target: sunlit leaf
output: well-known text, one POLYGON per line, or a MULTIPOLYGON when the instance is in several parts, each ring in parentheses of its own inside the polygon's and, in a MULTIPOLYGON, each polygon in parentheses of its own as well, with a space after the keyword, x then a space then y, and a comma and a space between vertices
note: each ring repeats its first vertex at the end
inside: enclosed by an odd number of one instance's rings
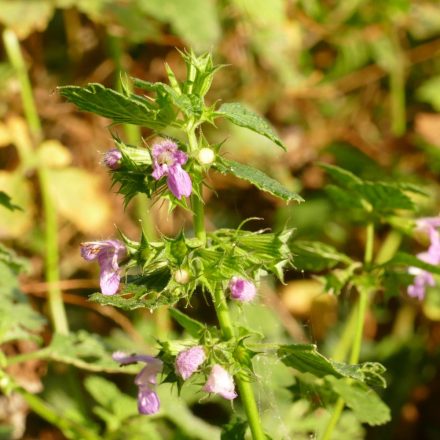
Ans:
POLYGON ((263 172, 253 167, 223 158, 219 161, 215 163, 215 168, 224 174, 232 174, 251 183, 261 190, 269 193, 277 197, 287 201, 292 201, 300 202, 304 201, 302 197, 282 186, 279 182, 268 176, 263 172))
POLYGON ((215 116, 224 117, 234 124, 251 130, 269 139, 282 148, 285 149, 283 142, 278 137, 273 129, 263 117, 239 103, 225 103, 216 111, 215 116))

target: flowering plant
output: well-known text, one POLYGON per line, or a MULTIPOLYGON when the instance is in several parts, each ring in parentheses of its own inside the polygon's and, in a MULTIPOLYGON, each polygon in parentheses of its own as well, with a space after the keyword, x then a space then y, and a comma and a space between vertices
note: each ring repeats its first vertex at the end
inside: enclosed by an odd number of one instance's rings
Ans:
MULTIPOLYGON (((389 422, 391 412, 379 395, 386 384, 384 377, 385 367, 376 362, 360 362, 365 318, 375 293, 407 291, 408 296, 423 300, 440 273, 440 221, 437 217, 414 220, 415 197, 423 194, 422 189, 407 183, 364 180, 341 168, 326 164, 320 165, 334 183, 327 186, 328 194, 353 223, 363 228, 364 256, 356 259, 344 254, 327 244, 297 239, 292 228, 285 227, 275 232, 246 230, 247 219, 235 229, 206 230, 203 191, 211 172, 231 174, 286 202, 304 202, 301 197, 264 173, 248 165, 228 159, 219 144, 211 144, 202 128, 215 127, 218 120, 223 119, 261 135, 283 149, 284 144, 265 120, 241 104, 206 105, 205 98, 217 69, 208 53, 199 57, 191 52, 183 54, 188 76, 179 82, 170 68, 166 67, 169 84, 147 82, 133 77, 132 85, 146 94, 137 96, 127 84, 122 93, 97 85, 60 87, 60 93, 85 111, 92 111, 119 123, 137 124, 153 131, 142 145, 128 145, 113 133, 114 147, 104 154, 102 164, 108 168, 115 186, 127 205, 135 195, 142 193, 154 200, 166 201, 171 211, 180 207, 192 216, 192 226, 173 237, 154 237, 141 230, 137 242, 119 231, 119 238, 85 242, 81 247, 81 256, 88 262, 98 262, 100 269, 100 291, 90 296, 90 301, 128 311, 139 309, 157 310, 166 305, 170 315, 185 331, 182 337, 161 337, 148 353, 134 353, 128 345, 110 355, 108 347, 96 336, 83 332, 56 331, 50 345, 34 353, 36 358, 63 362, 95 372, 136 374, 133 382, 137 389, 137 410, 140 415, 160 417, 165 411, 171 418, 177 403, 170 409, 167 384, 174 384, 179 392, 189 390, 199 399, 216 399, 228 404, 239 414, 222 428, 221 439, 245 439, 248 431, 254 440, 281 437, 277 427, 264 418, 264 404, 256 398, 263 384, 262 376, 282 365, 284 374, 294 381, 284 389, 295 398, 308 399, 308 413, 313 415, 314 431, 324 440, 332 438, 347 414, 352 414, 358 422, 374 426, 389 422), (265 278, 271 275, 283 283, 286 270, 310 274, 319 280, 327 297, 349 296, 355 299, 334 354, 330 358, 318 352, 317 345, 283 339, 275 341, 246 325, 245 317, 265 295, 265 278), (375 249, 375 232, 384 226, 389 234, 410 235, 421 241, 426 249, 415 256, 398 250, 401 242, 390 241, 379 250, 375 249), (189 316, 194 297, 204 296, 217 317, 218 326, 189 316), (331 410, 324 415, 313 407, 318 400, 331 410), (257 369, 261 358, 271 362, 270 368, 257 369)), ((121 398, 115 386, 102 378, 91 376, 84 384, 98 402, 106 402, 96 412, 106 423, 109 439, 124 432, 123 424, 133 416, 128 397, 121 398)), ((68 438, 98 439, 98 427, 81 427, 76 420, 50 414, 47 419, 57 420, 68 438)), ((20 389, 7 374, 1 371, 1 389, 20 389)), ((35 410, 47 414, 49 410, 31 396, 35 410)))

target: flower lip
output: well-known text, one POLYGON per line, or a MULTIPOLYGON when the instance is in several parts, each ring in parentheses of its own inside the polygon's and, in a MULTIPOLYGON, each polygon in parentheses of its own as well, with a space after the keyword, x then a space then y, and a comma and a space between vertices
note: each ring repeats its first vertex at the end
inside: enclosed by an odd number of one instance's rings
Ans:
POLYGON ((229 284, 229 288, 231 293, 231 297, 236 300, 244 302, 250 302, 255 298, 256 294, 256 288, 254 284, 250 281, 240 277, 235 276, 231 278, 229 284))
POLYGON ((190 377, 197 371, 201 364, 206 360, 206 356, 204 350, 202 346, 196 346, 179 352, 176 358, 175 367, 177 373, 185 380, 186 380, 190 377))
POLYGON ((81 243, 81 256, 87 261, 92 261, 97 259, 100 266, 100 284, 101 290, 104 295, 112 295, 116 293, 119 287, 120 281, 120 276, 119 261, 126 255, 127 251, 125 246, 120 240, 104 240, 102 241, 97 241, 81 243))
POLYGON ((147 355, 133 354, 129 355, 121 351, 115 351, 112 356, 113 359, 122 365, 127 365, 139 362, 145 362, 146 364, 137 375, 134 381, 138 388, 138 409, 139 413, 148 415, 157 413, 160 408, 160 401, 155 389, 157 382, 157 375, 162 371, 163 363, 160 359, 147 355))
POLYGON ((116 148, 113 148, 105 153, 103 158, 103 162, 105 166, 112 170, 116 170, 120 167, 122 158, 122 154, 120 150, 116 148))
POLYGON ((178 146, 173 140, 167 139, 157 144, 153 145, 152 151, 153 165, 153 170, 152 175, 154 179, 158 180, 167 175, 167 185, 174 196, 180 200, 183 196, 188 198, 192 191, 192 184, 190 176, 182 167, 188 160, 188 156, 182 151, 178 149, 178 146))
POLYGON ((235 391, 235 385, 232 377, 223 367, 216 363, 212 368, 210 374, 206 383, 203 388, 203 390, 209 393, 213 393, 218 394, 224 398, 228 400, 232 400, 236 398, 237 394, 235 391))

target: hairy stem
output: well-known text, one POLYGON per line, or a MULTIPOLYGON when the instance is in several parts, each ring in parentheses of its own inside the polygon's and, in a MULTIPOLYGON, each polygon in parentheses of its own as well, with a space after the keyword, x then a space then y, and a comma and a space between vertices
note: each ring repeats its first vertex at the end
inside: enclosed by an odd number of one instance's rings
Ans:
MULTIPOLYGON (((253 440, 267 440, 263 430, 252 386, 250 382, 237 374, 235 378, 251 431, 253 440)), ((217 288, 212 292, 216 313, 224 339, 227 340, 234 338, 234 328, 230 316, 225 296, 222 288, 217 288)), ((206 242, 206 232, 204 222, 204 207, 203 202, 195 195, 193 195, 191 201, 194 214, 193 219, 195 235, 204 242, 206 242)), ((197 139, 193 128, 188 130, 188 137, 191 150, 195 151, 197 147, 197 139)), ((198 193, 201 194, 202 184, 199 183, 198 193)))
MULTIPOLYGON (((69 332, 67 319, 61 292, 58 286, 60 278, 59 274, 58 229, 57 214, 49 191, 47 171, 44 167, 44 165, 38 164, 37 172, 39 180, 42 197, 43 211, 45 223, 45 247, 46 251, 45 260, 45 278, 48 284, 48 300, 51 319, 56 332, 66 334, 69 332)), ((14 68, 18 77, 20 84, 22 102, 26 118, 34 139, 34 144, 37 145, 41 142, 43 136, 41 124, 36 107, 29 78, 26 67, 17 37, 13 31, 7 29, 3 31, 3 39, 6 51, 10 62, 14 68)))

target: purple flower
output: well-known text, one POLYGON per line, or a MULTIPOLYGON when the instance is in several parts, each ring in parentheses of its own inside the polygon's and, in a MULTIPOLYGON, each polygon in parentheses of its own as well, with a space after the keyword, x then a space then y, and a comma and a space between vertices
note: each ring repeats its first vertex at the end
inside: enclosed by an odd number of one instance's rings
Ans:
POLYGON ((119 168, 121 164, 122 154, 118 149, 115 148, 110 150, 105 153, 103 158, 103 162, 109 169, 114 170, 118 169, 119 168))
POLYGON ((81 256, 87 261, 92 261, 97 259, 100 266, 100 284, 101 290, 104 295, 112 295, 116 293, 119 287, 120 281, 119 261, 126 255, 126 249, 123 243, 118 240, 105 240, 101 241, 86 242, 81 244, 81 256))
POLYGON ((256 287, 251 281, 238 277, 233 276, 229 282, 229 288, 231 293, 231 297, 236 300, 244 302, 248 302, 253 300, 256 294, 256 287))
POLYGON ((170 140, 166 140, 154 145, 152 150, 153 162, 153 169, 152 176, 157 180, 161 179, 163 176, 167 176, 167 185, 176 198, 180 200, 182 196, 187 197, 192 193, 192 183, 189 174, 181 167, 187 162, 188 157, 183 151, 179 150, 177 144, 170 140))
POLYGON ((237 396, 233 379, 232 377, 224 368, 217 364, 215 364, 212 368, 211 372, 206 383, 203 388, 203 390, 209 393, 213 393, 218 394, 224 398, 228 400, 234 400, 237 396))
MULTIPOLYGON (((432 217, 430 218, 422 218, 417 221, 417 230, 427 234, 429 239, 430 245, 427 251, 418 254, 417 257, 424 262, 434 265, 440 264, 440 232, 436 229, 440 227, 440 217, 432 217)), ((431 273, 420 268, 414 267, 409 267, 408 272, 412 275, 414 275, 413 283, 408 287, 407 292, 409 296, 422 300, 425 295, 426 286, 435 286, 435 280, 431 273)))
POLYGON ((122 365, 140 362, 145 362, 146 366, 139 372, 134 381, 138 388, 138 410, 140 414, 154 414, 158 412, 160 408, 160 401, 155 389, 157 382, 157 376, 162 370, 163 365, 162 361, 154 357, 146 355, 128 355, 122 352, 114 352, 112 358, 122 365))
POLYGON ((195 372, 196 372, 200 365, 205 361, 206 357, 204 350, 202 346, 196 346, 190 348, 186 350, 181 351, 177 356, 175 365, 176 371, 185 381, 195 372))

